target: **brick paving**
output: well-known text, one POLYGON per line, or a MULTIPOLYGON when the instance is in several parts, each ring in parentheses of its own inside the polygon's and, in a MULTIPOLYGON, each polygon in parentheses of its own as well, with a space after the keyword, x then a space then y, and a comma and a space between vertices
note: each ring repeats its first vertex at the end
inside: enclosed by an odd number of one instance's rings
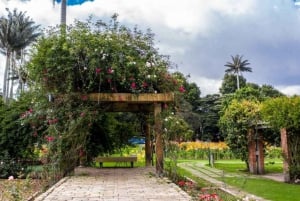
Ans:
POLYGON ((165 178, 160 178, 155 176, 155 169, 151 167, 147 168, 104 168, 100 169, 92 168, 77 168, 75 171, 74 176, 67 177, 63 179, 47 191, 36 198, 35 201, 142 201, 189 201, 193 199, 176 185, 165 178))

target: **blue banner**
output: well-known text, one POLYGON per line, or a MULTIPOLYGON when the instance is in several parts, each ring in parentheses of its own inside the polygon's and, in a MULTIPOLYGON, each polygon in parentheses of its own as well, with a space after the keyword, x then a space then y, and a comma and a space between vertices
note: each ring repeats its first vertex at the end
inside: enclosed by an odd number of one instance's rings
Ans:
MULTIPOLYGON (((71 6, 74 5, 79 5, 85 3, 83 2, 91 1, 95 1, 93 0, 67 0, 67 5, 71 6)), ((61 3, 61 0, 54 0, 58 3, 61 3)))

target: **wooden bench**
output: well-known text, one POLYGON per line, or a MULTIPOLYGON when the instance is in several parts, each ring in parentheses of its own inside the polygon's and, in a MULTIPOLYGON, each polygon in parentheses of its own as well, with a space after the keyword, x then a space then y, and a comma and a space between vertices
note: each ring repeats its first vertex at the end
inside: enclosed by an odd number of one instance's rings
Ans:
POLYGON ((102 157, 99 157, 95 158, 94 162, 99 162, 100 166, 101 169, 103 167, 103 163, 106 162, 116 162, 117 164, 130 162, 131 164, 132 169, 134 165, 134 162, 137 162, 137 156, 125 156, 127 157, 119 156, 109 156, 105 157, 106 156, 102 157))

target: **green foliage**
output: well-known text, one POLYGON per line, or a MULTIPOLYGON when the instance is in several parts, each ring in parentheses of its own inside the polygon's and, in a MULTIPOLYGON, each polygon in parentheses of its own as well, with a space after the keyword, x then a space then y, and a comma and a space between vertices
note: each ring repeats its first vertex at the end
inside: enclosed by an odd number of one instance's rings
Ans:
POLYGON ((264 102, 262 106, 262 114, 264 119, 268 122, 269 122, 272 127, 279 130, 281 128, 285 128, 289 129, 292 128, 296 129, 300 129, 299 118, 300 120, 300 97, 296 96, 292 97, 281 97, 273 99, 269 99, 264 102))
POLYGON ((54 28, 47 33, 49 34, 40 39, 33 50, 31 61, 28 66, 32 80, 40 85, 45 91, 55 93, 60 93, 79 92, 83 93, 98 92, 128 92, 132 93, 155 92, 170 92, 179 87, 176 83, 177 81, 169 74, 167 70, 171 65, 167 57, 158 54, 158 52, 153 46, 153 34, 149 31, 145 34, 136 29, 132 30, 123 26, 119 25, 115 17, 109 25, 99 21, 93 24, 91 20, 87 22, 81 22, 77 21, 74 25, 69 27, 65 35, 61 35, 59 28, 54 28))
POLYGON ((217 141, 222 140, 222 137, 219 135, 220 133, 218 125, 219 117, 219 113, 221 109, 221 99, 220 95, 216 94, 212 94, 214 95, 208 95, 204 97, 199 100, 199 107, 197 112, 199 113, 200 117, 200 121, 201 123, 199 127, 199 139, 203 141, 217 141))
POLYGON ((219 122, 222 130, 226 135, 226 141, 228 145, 234 153, 244 161, 247 161, 248 157, 248 138, 247 133, 248 135, 248 129, 253 126, 257 125, 260 120, 259 102, 257 102, 244 100, 238 101, 234 99, 231 103, 226 109, 224 113, 221 117, 219 122))
POLYGON ((179 116, 172 113, 170 115, 166 116, 163 123, 164 131, 165 135, 164 135, 166 140, 169 141, 169 140, 174 141, 178 141, 178 142, 182 141, 186 141, 191 139, 193 132, 188 124, 179 116))
MULTIPOLYGON (((52 177, 56 179, 70 171, 80 162, 91 163, 93 157, 104 153, 109 153, 126 145, 129 138, 136 133, 136 124, 142 120, 137 116, 125 115, 121 113, 117 114, 106 114, 109 104, 98 102, 89 102, 87 94, 95 92, 119 93, 155 93, 176 91, 181 92, 185 91, 184 83, 174 75, 167 73, 170 66, 169 58, 159 54, 153 46, 153 34, 149 31, 145 34, 137 29, 132 30, 119 24, 115 15, 112 19, 108 24, 90 18, 86 23, 77 21, 62 33, 59 27, 51 28, 44 37, 39 40, 33 49, 30 61, 27 66, 30 78, 33 84, 31 88, 34 92, 32 103, 34 107, 34 112, 26 121, 35 123, 34 131, 47 150, 46 156, 47 166, 47 171, 53 173, 52 177), (50 103, 46 96, 51 93, 50 103)), ((180 121, 180 125, 185 125, 184 130, 187 134, 186 124, 180 121)))
MULTIPOLYGON (((219 90, 222 95, 234 93, 238 88, 237 87, 237 83, 236 76, 232 74, 227 74, 227 72, 224 76, 222 83, 222 84, 219 90)), ((246 84, 246 79, 244 77, 240 76, 239 77, 239 82, 240 88, 243 88, 246 84)))
POLYGON ((29 160, 35 160, 34 148, 34 144, 37 140, 36 135, 35 137, 31 131, 32 125, 28 122, 24 122, 20 119, 26 115, 31 115, 32 111, 30 108, 30 102, 29 95, 24 94, 18 101, 13 102, 10 106, 4 105, 0 107, 1 112, 0 119, 0 162, 2 163, 0 167, 0 177, 4 177, 6 178, 11 175, 18 176, 22 172, 21 169, 26 169, 26 166, 21 163, 22 161, 29 160))

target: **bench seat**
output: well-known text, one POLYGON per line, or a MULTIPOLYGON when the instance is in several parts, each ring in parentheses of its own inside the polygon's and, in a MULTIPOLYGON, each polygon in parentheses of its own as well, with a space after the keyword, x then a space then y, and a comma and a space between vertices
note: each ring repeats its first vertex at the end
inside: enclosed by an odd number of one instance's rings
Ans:
POLYGON ((134 165, 134 162, 137 162, 137 156, 125 156, 127 157, 119 156, 109 156, 105 157, 106 156, 102 157, 98 157, 94 159, 95 162, 99 162, 100 166, 101 169, 103 167, 103 163, 105 162, 109 162, 124 163, 130 162, 131 164, 132 169, 134 165))

